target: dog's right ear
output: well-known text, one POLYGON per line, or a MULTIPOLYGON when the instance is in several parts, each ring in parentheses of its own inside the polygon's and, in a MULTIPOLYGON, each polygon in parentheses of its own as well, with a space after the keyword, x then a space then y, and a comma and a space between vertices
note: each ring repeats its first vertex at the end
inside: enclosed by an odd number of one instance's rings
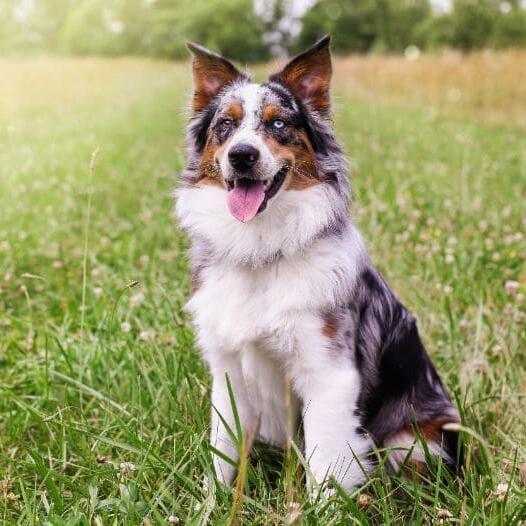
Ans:
POLYGON ((194 90, 192 106, 193 110, 197 112, 203 110, 210 102, 228 83, 247 78, 231 62, 201 46, 188 42, 187 46, 193 55, 192 60, 192 66, 194 86, 194 90))

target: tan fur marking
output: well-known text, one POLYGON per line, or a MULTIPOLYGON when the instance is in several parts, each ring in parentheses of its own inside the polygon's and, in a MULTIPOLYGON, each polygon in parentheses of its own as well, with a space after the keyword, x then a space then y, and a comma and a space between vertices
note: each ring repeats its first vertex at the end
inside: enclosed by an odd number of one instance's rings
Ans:
POLYGON ((422 436, 428 441, 434 441, 440 444, 441 440, 442 430, 442 426, 448 421, 444 419, 439 419, 427 422, 419 427, 419 430, 422 436))
POLYGON ((322 330, 323 335, 330 339, 334 339, 338 332, 339 328, 339 324, 338 320, 336 316, 333 312, 328 312, 323 314, 324 324, 322 330))
POLYGON ((287 179, 285 189, 288 190, 303 190, 316 185, 322 182, 317 176, 317 169, 315 155, 307 136, 304 131, 297 132, 297 138, 303 145, 290 144, 292 145, 283 145, 272 138, 265 138, 266 142, 273 154, 282 162, 287 162, 293 167, 287 179))
POLYGON ((218 147, 213 144, 210 136, 207 140, 200 162, 199 169, 199 177, 195 184, 202 184, 219 186, 219 187, 224 188, 224 181, 220 170, 216 165, 216 155, 219 155, 222 150, 222 147, 218 147))
POLYGON ((190 276, 190 288, 191 294, 194 294, 201 286, 202 284, 201 271, 200 267, 195 269, 192 269, 190 276))
POLYGON ((234 103, 227 109, 226 114, 235 121, 241 121, 243 117, 243 109, 241 104, 239 103, 234 103))
POLYGON ((267 105, 263 110, 263 120, 266 121, 270 121, 280 117, 281 114, 279 106, 273 105, 267 105))

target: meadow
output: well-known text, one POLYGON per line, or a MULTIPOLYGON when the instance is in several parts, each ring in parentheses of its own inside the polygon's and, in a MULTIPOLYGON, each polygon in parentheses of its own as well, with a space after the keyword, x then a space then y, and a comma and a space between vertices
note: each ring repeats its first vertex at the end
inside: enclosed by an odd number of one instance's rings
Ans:
POLYGON ((283 462, 279 453, 259 446, 247 469, 242 500, 229 488, 214 486, 205 493, 201 479, 212 469, 207 445, 210 379, 194 345, 192 329, 183 307, 189 291, 185 251, 188 244, 172 217, 172 191, 184 162, 184 132, 191 75, 186 64, 136 59, 0 59, 0 524, 100 525, 199 524, 368 524, 526 525, 526 84, 519 80, 526 64, 524 51, 463 56, 423 56, 414 61, 387 57, 337 59, 334 89, 334 123, 353 165, 354 203, 352 209, 375 262, 408 307, 416 313, 424 341, 462 412, 466 459, 463 477, 454 480, 437 467, 438 482, 392 476, 380 465, 365 486, 348 495, 340 492, 331 500, 309 500, 303 488, 301 457, 293 449, 283 462))

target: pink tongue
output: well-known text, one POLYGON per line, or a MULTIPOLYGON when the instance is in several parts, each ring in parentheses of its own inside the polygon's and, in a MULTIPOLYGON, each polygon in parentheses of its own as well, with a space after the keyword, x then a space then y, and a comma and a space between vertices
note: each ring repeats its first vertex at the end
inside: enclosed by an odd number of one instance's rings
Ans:
POLYGON ((262 182, 239 180, 233 189, 228 192, 227 197, 227 201, 229 209, 232 215, 241 222, 252 220, 257 213, 260 206, 264 199, 265 195, 262 182))

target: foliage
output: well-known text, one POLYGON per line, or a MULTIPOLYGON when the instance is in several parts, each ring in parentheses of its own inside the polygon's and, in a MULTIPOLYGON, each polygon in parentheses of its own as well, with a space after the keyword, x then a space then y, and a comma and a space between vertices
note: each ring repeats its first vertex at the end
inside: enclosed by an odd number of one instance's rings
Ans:
POLYGON ((154 54, 167 57, 180 58, 188 56, 184 43, 188 40, 197 42, 209 48, 241 61, 254 61, 269 58, 269 51, 263 40, 264 27, 262 20, 255 15, 251 0, 208 0, 204 3, 193 0, 183 0, 176 3, 169 0, 159 0, 151 10, 151 28, 149 48, 154 54))
POLYGON ((387 51, 401 51, 411 44, 416 44, 425 49, 433 49, 446 46, 468 51, 476 48, 522 46, 526 41, 526 10, 516 3, 504 3, 506 7, 503 11, 502 2, 495 0, 454 0, 452 12, 442 13, 433 13, 428 0, 320 0, 304 17, 302 31, 297 42, 297 47, 301 48, 323 33, 331 33, 334 37, 336 50, 342 52, 387 51))
POLYGON ((438 13, 433 10, 429 0, 318 0, 301 16, 293 8, 294 0, 37 0, 0 0, 0 53, 63 53, 85 55, 145 55, 179 59, 188 56, 184 46, 187 40, 197 41, 234 59, 244 62, 258 61, 304 48, 326 32, 334 36, 334 49, 338 52, 399 52, 414 44, 424 49, 434 49, 446 46, 468 51, 476 48, 526 46, 526 10, 519 0, 454 0, 451 12, 438 13))

